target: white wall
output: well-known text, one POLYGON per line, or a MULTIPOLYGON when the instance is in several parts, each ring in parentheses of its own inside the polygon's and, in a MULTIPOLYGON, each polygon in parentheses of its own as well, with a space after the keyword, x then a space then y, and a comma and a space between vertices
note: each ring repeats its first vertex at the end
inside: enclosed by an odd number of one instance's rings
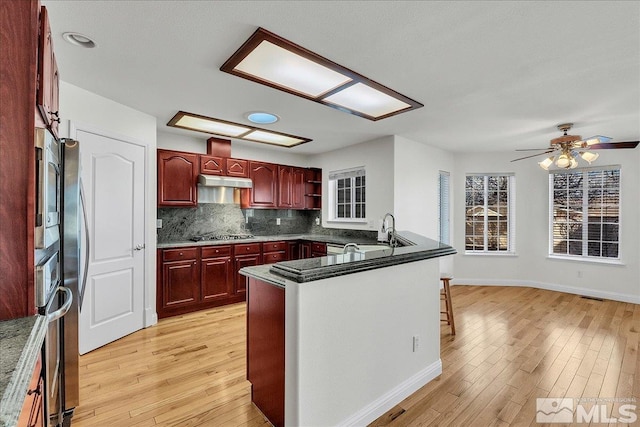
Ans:
POLYGON ((156 184, 156 121, 155 117, 143 113, 65 82, 60 81, 60 97, 61 135, 69 136, 69 120, 76 125, 86 125, 141 142, 146 145, 146 180, 145 208, 147 223, 145 234, 145 326, 149 326, 157 322, 156 305, 156 184))
POLYGON ((638 207, 640 202, 640 167, 640 149, 599 151, 600 157, 593 165, 604 165, 617 164, 622 166, 620 255, 621 265, 552 259, 548 258, 549 224, 548 173, 537 166, 536 158, 510 163, 517 153, 487 153, 457 154, 455 168, 457 172, 453 180, 454 199, 464 201, 464 181, 466 173, 512 172, 516 173, 516 246, 517 256, 492 256, 464 255, 464 205, 459 204, 453 215, 454 224, 459 232, 455 234, 454 245, 460 253, 455 256, 455 283, 525 285, 618 300, 640 303, 640 216, 638 207))
MULTIPOLYGON (((308 156, 294 153, 285 148, 273 147, 263 144, 235 140, 231 140, 231 157, 241 159, 257 160, 272 163, 304 167, 315 166, 310 160, 308 156)), ((157 148, 166 149, 206 154, 207 146, 207 140, 210 136, 203 134, 200 136, 190 136, 165 132, 158 132, 157 137, 157 148)))
POLYGON ((285 334, 285 414, 286 426, 365 426, 441 373, 439 306, 438 261, 431 259, 306 283, 287 282, 285 290, 286 321, 285 334), (420 347, 413 352, 413 335, 420 336, 420 347))
MULTIPOLYGON (((398 229, 411 231, 435 240, 439 240, 439 171, 445 171, 450 173, 452 179, 454 175, 454 157, 453 153, 395 135, 394 148, 394 213, 398 229)), ((439 257, 441 274, 449 276, 452 272, 454 260, 453 256, 439 257)), ((450 215, 455 211, 455 199, 453 195, 453 182, 451 178, 450 215)), ((451 238, 453 239, 455 228, 451 223, 450 228, 451 238)))
POLYGON ((379 139, 365 142, 337 150, 313 156, 310 161, 316 166, 322 168, 323 172, 322 196, 322 219, 323 227, 330 228, 369 230, 376 230, 378 222, 388 212, 392 212, 394 207, 394 136, 389 136, 379 139), (362 222, 338 222, 328 221, 329 194, 328 187, 328 174, 332 171, 352 168, 364 166, 366 173, 366 220, 362 222))

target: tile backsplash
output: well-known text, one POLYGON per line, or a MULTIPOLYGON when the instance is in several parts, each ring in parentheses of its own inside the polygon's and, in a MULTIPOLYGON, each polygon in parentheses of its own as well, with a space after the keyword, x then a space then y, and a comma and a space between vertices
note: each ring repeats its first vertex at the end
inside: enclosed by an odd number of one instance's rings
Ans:
POLYGON ((314 234, 376 238, 376 232, 352 230, 328 229, 316 224, 316 219, 321 217, 320 211, 310 210, 242 209, 236 204, 223 204, 201 203, 195 208, 157 208, 157 218, 162 220, 162 228, 157 229, 157 243, 163 243, 187 240, 195 235, 210 234, 241 234, 248 233, 258 236, 267 236, 282 234, 314 234), (277 225, 277 218, 280 218, 280 225, 277 225))

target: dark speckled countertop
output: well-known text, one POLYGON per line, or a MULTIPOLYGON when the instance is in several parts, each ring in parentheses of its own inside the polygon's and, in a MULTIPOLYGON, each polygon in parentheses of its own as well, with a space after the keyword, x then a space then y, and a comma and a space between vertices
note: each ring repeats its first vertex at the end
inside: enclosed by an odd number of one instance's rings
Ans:
POLYGON ((342 245, 353 242, 360 244, 373 244, 377 243, 375 239, 364 238, 362 237, 355 238, 351 237, 316 234, 290 234, 286 235, 256 236, 252 238, 237 240, 225 240, 203 241, 194 242, 189 240, 166 242, 160 242, 156 245, 158 249, 176 248, 181 247, 222 245, 229 244, 246 243, 295 240, 305 240, 342 245))
POLYGON ((29 382, 32 376, 37 358, 40 353, 46 332, 46 321, 44 316, 33 316, 10 320, 0 321, 0 427, 15 426, 28 390, 29 382))
POLYGON ((397 233, 398 239, 402 246, 398 247, 361 253, 350 253, 282 262, 271 265, 251 267, 246 267, 240 270, 241 274, 259 279, 280 287, 285 287, 287 280, 300 283, 313 281, 411 262, 455 254, 456 250, 450 246, 408 231, 401 231, 397 233))

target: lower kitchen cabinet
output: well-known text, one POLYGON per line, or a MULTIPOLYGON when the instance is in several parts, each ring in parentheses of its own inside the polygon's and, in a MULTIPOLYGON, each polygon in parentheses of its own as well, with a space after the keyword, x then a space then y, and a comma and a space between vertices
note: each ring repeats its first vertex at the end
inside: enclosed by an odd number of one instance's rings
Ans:
POLYGON ((233 279, 234 275, 233 264, 231 254, 232 249, 231 246, 219 246, 221 247, 202 248, 200 267, 201 273, 201 297, 202 301, 223 300, 233 295, 233 279))
POLYGON ((17 426, 40 427, 44 427, 43 387, 44 387, 43 381, 41 357, 38 357, 28 388, 27 394, 24 401, 22 409, 19 416, 17 426))
POLYGON ((239 274, 239 269, 250 266, 254 266, 262 264, 262 243, 250 243, 248 244, 240 244, 234 245, 234 266, 235 274, 234 293, 243 297, 246 295, 246 279, 244 275, 239 274))
POLYGON ((186 249, 175 249, 165 250, 163 254, 163 264, 162 281, 163 285, 162 290, 162 294, 163 298, 162 303, 163 308, 169 308, 179 306, 191 305, 199 301, 199 288, 193 284, 199 282, 199 276, 197 256, 197 248, 188 248, 186 249))

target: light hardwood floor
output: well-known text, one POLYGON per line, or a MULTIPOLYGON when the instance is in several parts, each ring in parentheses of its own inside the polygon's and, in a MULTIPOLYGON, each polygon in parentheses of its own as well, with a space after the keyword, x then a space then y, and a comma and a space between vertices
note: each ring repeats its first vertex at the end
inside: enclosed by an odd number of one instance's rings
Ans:
MULTIPOLYGON (((640 361, 638 345, 640 332, 640 305, 586 299, 573 295, 528 288, 507 287, 452 286, 457 336, 451 336, 447 325, 441 327, 442 374, 374 422, 370 426, 513 426, 536 425, 536 398, 550 397, 593 398, 635 398, 640 409, 640 361)), ((250 402, 249 384, 245 379, 245 307, 244 303, 161 320, 158 325, 135 333, 81 357, 80 362, 81 405, 77 408, 73 421, 74 427, 129 426, 250 426, 268 425, 250 402)), ((607 406, 615 416, 618 407, 611 404, 607 406)))

